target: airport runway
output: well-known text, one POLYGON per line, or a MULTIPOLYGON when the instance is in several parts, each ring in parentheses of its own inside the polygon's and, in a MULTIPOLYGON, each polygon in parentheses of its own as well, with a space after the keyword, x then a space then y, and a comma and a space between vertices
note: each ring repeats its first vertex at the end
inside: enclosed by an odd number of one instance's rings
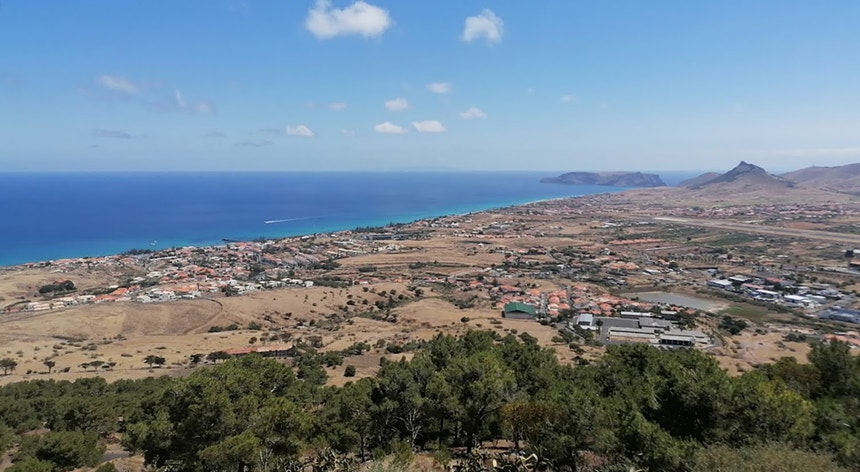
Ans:
POLYGON ((740 232, 785 237, 793 237, 848 244, 860 248, 860 235, 813 230, 803 230, 747 223, 740 223, 725 221, 688 218, 662 217, 654 217, 653 220, 657 221, 691 226, 695 226, 740 232))

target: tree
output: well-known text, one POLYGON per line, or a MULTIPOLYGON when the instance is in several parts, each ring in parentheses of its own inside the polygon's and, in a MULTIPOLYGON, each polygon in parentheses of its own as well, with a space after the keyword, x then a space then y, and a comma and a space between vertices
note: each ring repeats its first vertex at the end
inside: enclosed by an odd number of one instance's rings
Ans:
POLYGON ((45 365, 48 369, 48 373, 50 374, 53 368, 56 364, 55 360, 50 359, 46 359, 43 361, 43 365, 45 365))
POLYGON ((14 371, 18 364, 14 359, 8 358, 0 359, 0 366, 3 370, 4 375, 8 375, 9 371, 14 371))
MULTIPOLYGON (((51 470, 58 471, 67 471, 83 467, 92 467, 99 463, 104 450, 99 444, 97 435, 91 432, 69 431, 62 431, 56 432, 52 431, 38 437, 28 437, 22 442, 17 456, 21 458, 29 458, 54 464, 51 470)), ((20 470, 36 471, 42 469, 36 468, 20 470)))
POLYGON ((190 355, 189 362, 193 365, 198 365, 201 361, 203 358, 203 354, 197 353, 190 355))
POLYGON ((163 357, 159 356, 150 354, 144 358, 144 362, 151 368, 155 365, 162 366, 167 360, 163 357))
POLYGON ((289 460, 297 454, 303 438, 308 436, 307 414, 287 398, 302 398, 303 393, 292 388, 305 385, 297 383, 290 368, 255 354, 227 361, 211 369, 198 369, 188 377, 177 381, 174 386, 145 405, 139 419, 128 425, 123 441, 125 446, 132 451, 143 451, 146 463, 158 469, 175 460, 178 470, 283 470, 275 462, 289 460))
POLYGON ((347 365, 345 369, 344 376, 347 377, 354 377, 356 374, 356 370, 355 366, 351 365, 347 365))
POLYGON ((448 382, 452 387, 457 407, 452 417, 457 420, 464 435, 463 440, 468 452, 483 439, 493 416, 496 416, 515 387, 514 375, 511 370, 503 365, 498 358, 489 351, 484 351, 465 357, 455 357, 445 371, 448 382))
POLYGON ((813 394, 814 398, 829 397, 855 397, 860 396, 860 361, 850 353, 850 346, 846 343, 834 340, 829 343, 815 345, 809 355, 809 359, 817 372, 818 382, 813 394))
POLYGON ((371 401, 370 395, 373 387, 371 379, 361 379, 340 389, 326 402, 319 416, 318 427, 321 427, 328 443, 336 450, 343 452, 349 452, 358 448, 360 458, 363 462, 368 446, 368 440, 375 426, 371 414, 374 405, 371 401))
POLYGON ((210 362, 216 363, 220 360, 227 360, 233 357, 225 351, 215 351, 210 353, 206 356, 207 360, 212 361, 210 362))
POLYGON ((54 472, 54 464, 50 462, 40 460, 32 457, 28 457, 20 461, 16 461, 10 468, 6 469, 7 472, 54 472))

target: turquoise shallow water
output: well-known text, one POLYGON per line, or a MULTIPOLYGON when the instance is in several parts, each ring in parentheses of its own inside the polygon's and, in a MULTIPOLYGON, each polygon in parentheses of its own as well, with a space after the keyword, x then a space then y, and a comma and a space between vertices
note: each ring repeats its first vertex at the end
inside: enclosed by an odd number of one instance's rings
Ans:
POLYGON ((84 173, 0 174, 0 266, 60 258, 112 254, 133 248, 161 248, 173 246, 220 244, 223 239, 251 239, 259 237, 276 237, 325 232, 483 210, 543 199, 616 191, 621 189, 598 186, 570 186, 538 183, 547 173, 511 172, 460 173, 84 173))

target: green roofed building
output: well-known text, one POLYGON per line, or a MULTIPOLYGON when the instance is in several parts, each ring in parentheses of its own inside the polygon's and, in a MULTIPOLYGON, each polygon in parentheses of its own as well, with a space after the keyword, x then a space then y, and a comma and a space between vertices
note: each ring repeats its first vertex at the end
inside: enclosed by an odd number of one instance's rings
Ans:
POLYGON ((534 306, 522 303, 511 302, 504 305, 502 317, 516 319, 529 319, 534 318, 536 314, 536 310, 534 306))

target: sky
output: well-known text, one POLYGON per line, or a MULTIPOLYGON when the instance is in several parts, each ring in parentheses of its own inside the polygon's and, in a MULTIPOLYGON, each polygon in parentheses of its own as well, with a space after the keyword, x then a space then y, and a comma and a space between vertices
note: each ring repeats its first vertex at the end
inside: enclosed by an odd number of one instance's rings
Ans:
POLYGON ((102 0, 1 0, 0 5, 0 171, 303 171, 614 170, 669 171, 727 170, 743 159, 774 171, 860 162, 860 2, 853 0, 679 0, 675 1, 497 0, 181 0, 116 1, 102 0))

